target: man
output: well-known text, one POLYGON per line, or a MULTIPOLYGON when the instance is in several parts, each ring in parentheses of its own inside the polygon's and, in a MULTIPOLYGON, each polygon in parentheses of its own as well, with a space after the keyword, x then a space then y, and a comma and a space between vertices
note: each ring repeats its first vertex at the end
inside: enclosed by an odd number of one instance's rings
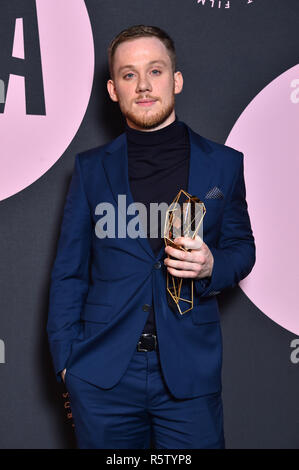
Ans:
POLYGON ((182 73, 176 70, 174 43, 166 33, 157 27, 137 25, 121 32, 111 43, 109 49, 110 78, 106 85, 111 99, 118 103, 125 120, 125 132, 107 144, 76 155, 75 168, 65 206, 57 253, 51 276, 49 315, 47 327, 51 352, 58 381, 64 380, 69 391, 78 447, 83 448, 148 448, 151 442, 155 448, 224 448, 221 372, 222 342, 219 311, 216 296, 223 289, 234 286, 250 272, 255 262, 255 247, 245 196, 243 154, 227 146, 210 141, 196 133, 175 115, 175 95, 181 92, 183 85, 182 73), (171 202, 181 188, 203 201, 206 209, 203 227, 203 239, 178 237, 176 242, 190 251, 165 246, 160 231, 158 239, 151 235, 155 226, 146 226, 146 237, 131 238, 122 230, 133 222, 130 203, 141 202, 147 209, 147 223, 151 203, 171 202), (169 275, 182 278, 186 286, 194 285, 194 306, 183 315, 174 307, 166 288, 167 270, 169 275), (103 202, 113 207, 118 213, 112 225, 117 235, 104 238, 100 235, 104 228, 101 219, 103 202), (125 204, 118 198, 126 195, 125 204))

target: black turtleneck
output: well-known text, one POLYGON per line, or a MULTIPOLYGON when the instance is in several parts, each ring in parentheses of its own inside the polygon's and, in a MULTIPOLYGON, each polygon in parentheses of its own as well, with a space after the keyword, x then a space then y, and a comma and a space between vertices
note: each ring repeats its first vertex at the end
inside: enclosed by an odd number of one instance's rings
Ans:
MULTIPOLYGON (((163 233, 161 238, 161 219, 159 216, 158 231, 158 238, 151 238, 149 219, 150 214, 149 205, 152 202, 160 203, 165 201, 169 206, 181 188, 187 191, 188 185, 189 162, 190 156, 190 147, 188 131, 184 122, 178 120, 177 115, 175 121, 161 129, 150 131, 142 131, 132 128, 125 122, 125 130, 127 138, 128 152, 128 173, 131 192, 135 202, 141 202, 147 207, 147 234, 148 240, 155 256, 157 256, 161 248, 164 244, 163 233)), ((156 334, 156 330, 154 313, 152 308, 144 328, 143 333, 151 333, 156 334)))

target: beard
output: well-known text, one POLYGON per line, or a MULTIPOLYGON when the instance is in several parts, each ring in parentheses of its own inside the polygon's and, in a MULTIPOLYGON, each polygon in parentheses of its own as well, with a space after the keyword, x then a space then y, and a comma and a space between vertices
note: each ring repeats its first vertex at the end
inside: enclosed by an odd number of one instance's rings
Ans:
POLYGON ((132 112, 124 107, 121 101, 119 101, 119 106, 123 116, 133 123, 136 126, 142 129, 152 129, 164 123, 174 110, 175 106, 175 96, 173 93, 170 103, 160 110, 155 113, 147 114, 146 112, 140 116, 136 113, 132 112))

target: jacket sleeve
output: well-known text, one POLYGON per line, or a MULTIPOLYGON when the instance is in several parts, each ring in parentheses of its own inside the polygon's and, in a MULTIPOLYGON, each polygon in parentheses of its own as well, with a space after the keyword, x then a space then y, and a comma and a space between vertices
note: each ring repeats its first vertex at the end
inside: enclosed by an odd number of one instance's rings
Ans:
POLYGON ((76 154, 74 170, 66 199, 55 261, 52 269, 49 296, 49 304, 47 326, 48 341, 58 383, 62 381, 60 373, 65 367, 71 352, 72 343, 80 331, 80 314, 89 288, 89 266, 92 224, 90 210, 83 185, 79 158, 76 154))
POLYGON ((216 247, 209 246, 214 258, 214 263, 211 277, 202 279, 195 280, 195 288, 197 293, 202 297, 206 297, 218 294, 224 289, 229 287, 233 287, 249 274, 255 263, 255 257, 256 253, 254 237, 252 231, 246 198, 246 192, 244 176, 244 155, 240 153, 239 164, 232 185, 232 189, 224 210, 220 236, 216 247))

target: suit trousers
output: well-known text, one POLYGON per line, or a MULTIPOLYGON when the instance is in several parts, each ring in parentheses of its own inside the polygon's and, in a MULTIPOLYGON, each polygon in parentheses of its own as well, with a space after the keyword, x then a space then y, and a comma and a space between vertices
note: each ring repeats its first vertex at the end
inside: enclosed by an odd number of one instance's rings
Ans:
POLYGON ((109 389, 103 389, 79 378, 67 370, 65 377, 65 384, 68 391, 76 438, 78 448, 103 449, 196 449, 225 448, 225 444, 223 428, 223 412, 221 392, 188 399, 177 399, 170 393, 163 376, 158 351, 139 351, 135 350, 126 371, 116 385, 109 389))

